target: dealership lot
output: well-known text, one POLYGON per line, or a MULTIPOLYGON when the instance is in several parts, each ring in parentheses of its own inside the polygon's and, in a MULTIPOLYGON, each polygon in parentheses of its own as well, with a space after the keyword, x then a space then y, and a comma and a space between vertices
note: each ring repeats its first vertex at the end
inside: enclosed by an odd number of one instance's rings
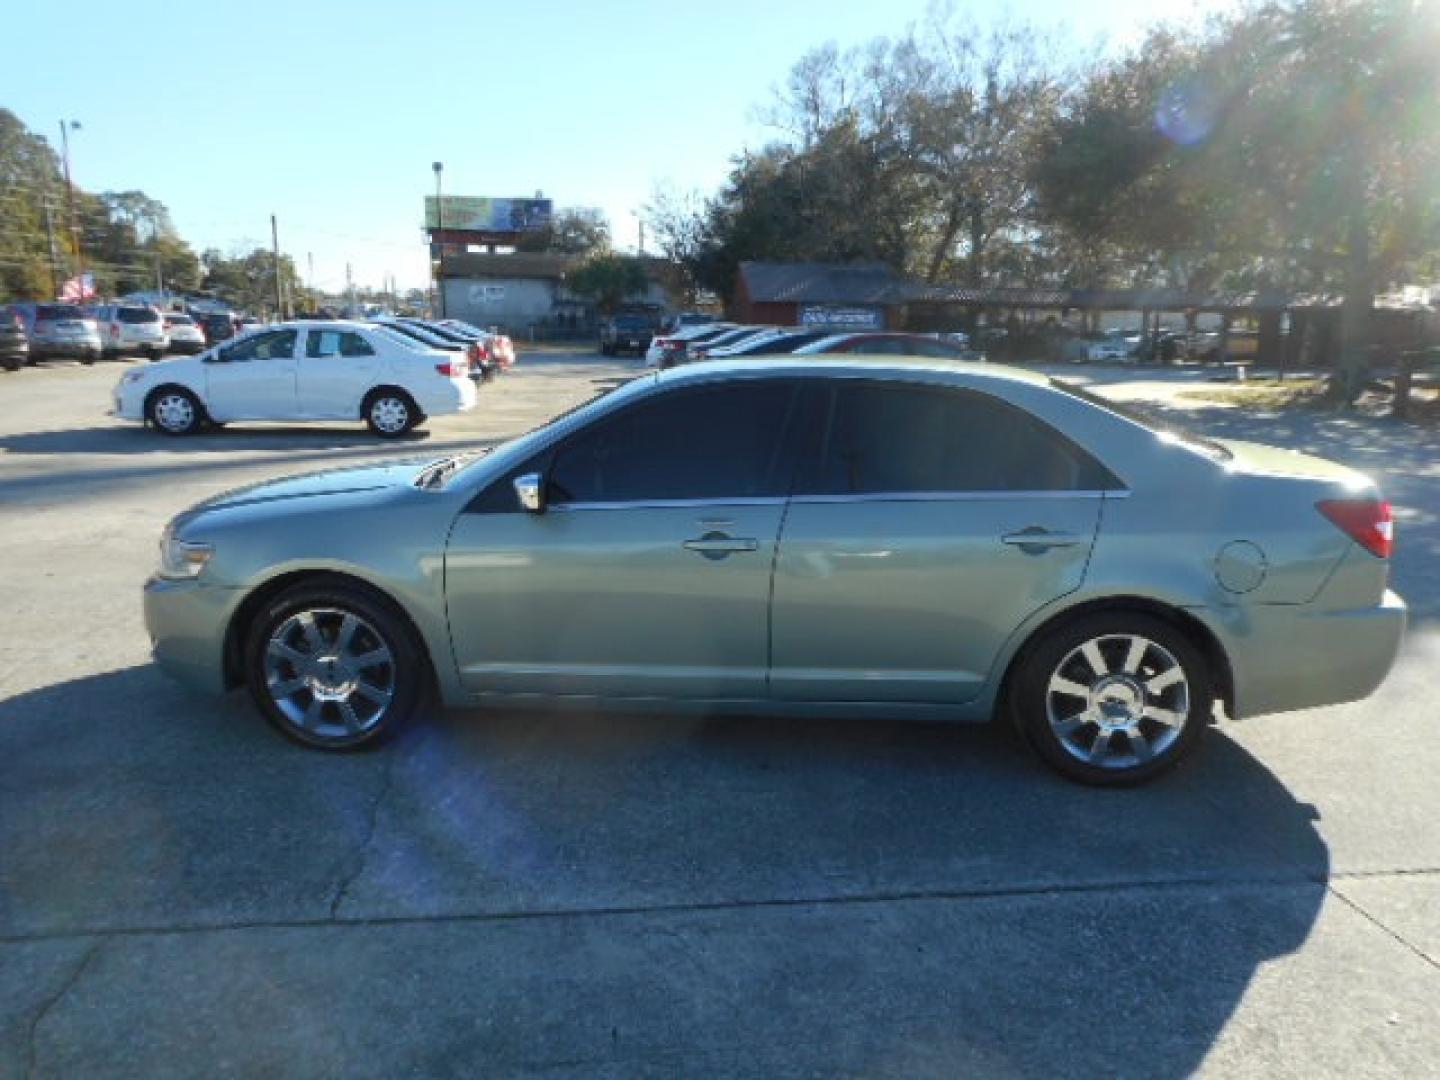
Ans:
POLYGON ((149 665, 138 595, 165 520, 196 500, 256 479, 390 456, 436 455, 514 434, 639 370, 633 361, 534 353, 482 389, 476 411, 430 422, 427 436, 382 445, 359 425, 247 426, 177 441, 103 415, 122 364, 56 366, 0 382, 0 532, 4 545, 4 647, 0 651, 0 1075, 542 1073, 549 1075, 1094 1073, 1425 1074, 1440 1060, 1440 710, 1433 688, 1440 631, 1440 437, 1375 421, 1306 415, 1269 419, 1184 403, 1173 391, 1199 375, 1065 369, 1107 391, 1187 413, 1206 430, 1307 448, 1379 474, 1398 507, 1397 587, 1411 603, 1416 624, 1399 666, 1374 698, 1356 705, 1223 724, 1193 763, 1150 787, 1129 791, 1083 790, 1052 777, 1001 730, 874 723, 468 712, 441 713, 377 752, 327 757, 286 744, 238 696, 216 703, 170 685, 149 665))

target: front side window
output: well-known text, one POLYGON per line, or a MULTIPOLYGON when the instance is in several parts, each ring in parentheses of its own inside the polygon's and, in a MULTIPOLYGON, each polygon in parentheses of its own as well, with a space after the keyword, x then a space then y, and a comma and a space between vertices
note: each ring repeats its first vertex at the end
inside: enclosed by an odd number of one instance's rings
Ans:
POLYGON ((640 403, 579 433, 562 445, 551 466, 549 498, 554 503, 621 502, 687 499, 721 500, 785 495, 790 478, 782 450, 797 394, 795 384, 781 380, 757 380, 731 385, 677 390, 640 403))
POLYGON ((335 357, 349 358, 375 355, 374 350, 365 339, 358 334, 350 331, 313 330, 308 333, 306 356, 313 359, 335 357))
POLYGON ((819 460, 796 494, 841 495, 1090 490, 1113 485, 1105 470, 1057 432, 1020 409, 980 393, 917 385, 858 383, 835 388, 823 426, 819 460))
POLYGON ((223 354, 225 359, 230 362, 287 358, 293 357, 298 335, 295 329, 256 334, 246 338, 225 350, 223 354))

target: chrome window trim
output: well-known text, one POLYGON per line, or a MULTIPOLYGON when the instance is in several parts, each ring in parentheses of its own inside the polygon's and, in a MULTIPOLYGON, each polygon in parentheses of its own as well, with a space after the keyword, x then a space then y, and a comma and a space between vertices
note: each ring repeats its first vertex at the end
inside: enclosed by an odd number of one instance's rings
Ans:
POLYGON ((720 507, 754 507, 783 505, 789 500, 782 496, 765 497, 718 497, 699 499, 643 499, 627 501, 602 501, 554 503, 547 507, 548 511, 568 512, 598 510, 642 509, 674 509, 720 507))
POLYGON ((817 494, 793 496, 790 502, 798 504, 842 504, 880 502, 934 502, 991 501, 1021 499, 1099 499, 1128 496, 1130 491, 1108 490, 1018 490, 995 489, 970 491, 876 492, 852 494, 817 494))

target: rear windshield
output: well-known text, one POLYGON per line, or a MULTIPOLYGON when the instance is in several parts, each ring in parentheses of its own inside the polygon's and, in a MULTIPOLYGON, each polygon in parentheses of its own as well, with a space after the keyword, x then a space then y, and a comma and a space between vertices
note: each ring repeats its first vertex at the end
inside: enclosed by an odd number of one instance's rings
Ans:
POLYGON ((641 316, 620 316, 615 318, 614 324, 617 329, 637 330, 642 329, 648 329, 650 325, 649 320, 641 316))
POLYGON ((171 325, 193 325, 193 322, 189 316, 180 314, 172 314, 165 317, 171 325))
POLYGON ((143 324, 157 322, 161 318, 158 312, 150 308, 130 307, 122 307, 117 309, 117 318, 119 322, 129 324, 143 324))
POLYGON ((1052 379, 1049 384, 1055 389, 1119 416, 1148 429, 1177 441, 1217 461, 1229 461, 1233 456, 1231 451, 1219 443, 1199 435, 1181 425, 1167 419, 1161 419, 1148 412, 1133 408, 1124 403, 1094 394, 1074 384, 1059 380, 1052 379))
POLYGON ((85 317, 81 308, 75 305, 51 304, 37 305, 35 319, 48 321, 57 320, 81 319, 85 317))

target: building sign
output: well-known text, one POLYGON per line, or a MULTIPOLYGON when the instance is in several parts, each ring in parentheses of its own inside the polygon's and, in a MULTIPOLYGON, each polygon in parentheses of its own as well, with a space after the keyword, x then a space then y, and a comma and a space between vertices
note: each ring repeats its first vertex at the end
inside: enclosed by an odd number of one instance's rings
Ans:
POLYGON ((831 327, 858 330, 876 330, 884 328, 884 308, 876 307, 842 306, 817 304, 806 304, 799 307, 799 325, 806 327, 831 327))
POLYGON ((504 285, 490 285, 471 285, 468 291, 468 299, 472 305, 495 304, 502 303, 505 297, 506 289, 504 285))
POLYGON ((550 223, 554 207, 551 199, 444 196, 438 204, 435 196, 425 196, 425 225, 427 229, 465 230, 491 232, 524 232, 540 230, 550 223))

